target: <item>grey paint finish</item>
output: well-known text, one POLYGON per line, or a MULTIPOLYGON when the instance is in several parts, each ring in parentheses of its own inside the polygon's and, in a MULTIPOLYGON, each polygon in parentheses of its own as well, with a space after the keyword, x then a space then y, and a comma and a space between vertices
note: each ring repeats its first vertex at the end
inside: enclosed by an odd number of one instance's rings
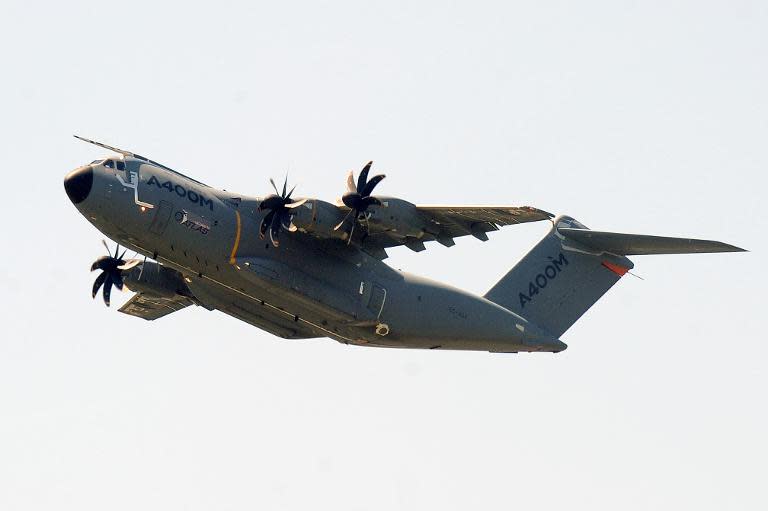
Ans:
POLYGON ((631 269, 634 264, 625 257, 609 254, 595 253, 565 239, 558 231, 559 226, 576 224, 570 217, 559 217, 549 233, 506 275, 486 294, 487 298, 526 318, 544 328, 558 338, 572 325, 621 278, 620 274, 610 269, 606 263, 621 271, 631 269))
MULTIPOLYGON (((93 177, 89 194, 74 205, 96 227, 117 242, 161 263, 164 273, 171 272, 181 306, 186 300, 209 309, 216 309, 284 338, 329 337, 344 343, 372 346, 512 352, 525 351, 561 351, 567 347, 557 338, 620 277, 606 262, 625 268, 632 267, 628 259, 614 254, 595 254, 595 247, 567 238, 554 229, 484 297, 393 269, 380 261, 383 249, 397 243, 421 251, 424 242, 435 240, 450 247, 453 235, 471 234, 483 240, 496 226, 549 218, 549 214, 530 208, 459 206, 418 208, 397 218, 397 229, 388 230, 385 216, 377 209, 375 223, 361 217, 358 232, 351 240, 326 233, 335 213, 341 219, 348 210, 312 199, 314 212, 325 211, 322 231, 312 230, 316 218, 299 219, 307 203, 295 209, 302 229, 281 233, 279 248, 259 236, 259 226, 266 212, 259 211, 260 199, 217 190, 126 151, 120 151, 125 165, 102 163, 91 166, 93 177), (366 234, 374 235, 385 231, 387 242, 366 246, 366 234), (427 232, 419 230, 425 222, 444 227, 427 232), (404 218, 413 218, 416 223, 403 225, 404 218), (520 302, 523 288, 528 298, 520 302)), ((164 316, 156 309, 164 302, 153 299, 151 286, 135 275, 153 266, 142 262, 125 278, 144 294, 129 306, 130 314, 149 319, 164 316), (148 307, 143 317, 141 306, 148 307)), ((585 229, 573 220, 562 216, 559 227, 585 229)), ((171 301, 165 284, 156 294, 171 301)), ((404 201, 388 200, 402 209, 404 201)), ((68 194, 73 181, 66 179, 68 194)))
POLYGON ((744 251, 743 249, 717 241, 630 234, 604 232, 570 228, 560 228, 559 233, 568 238, 593 248, 617 254, 630 255, 647 255, 734 252, 744 251))

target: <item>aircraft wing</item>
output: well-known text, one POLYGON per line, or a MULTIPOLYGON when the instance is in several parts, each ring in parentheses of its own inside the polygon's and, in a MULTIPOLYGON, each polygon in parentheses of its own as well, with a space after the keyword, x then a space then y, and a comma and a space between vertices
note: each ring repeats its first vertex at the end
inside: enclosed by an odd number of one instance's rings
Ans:
POLYGON ((473 233, 473 229, 485 232, 496 230, 501 226, 544 220, 554 218, 552 214, 538 209, 526 206, 519 207, 505 206, 450 206, 416 205, 419 212, 428 218, 435 226, 439 226, 442 234, 451 237, 457 237, 473 233))
POLYGON ((118 310, 120 312, 147 320, 155 320, 193 304, 191 299, 177 295, 172 298, 166 298, 148 295, 144 293, 137 293, 118 310))
POLYGON ((460 205, 448 206, 426 205, 417 205, 417 210, 427 221, 428 229, 422 238, 398 237, 395 233, 383 232, 372 233, 363 241, 363 249, 375 256, 383 259, 386 255, 385 248, 397 246, 405 246, 417 252, 425 249, 424 242, 435 241, 449 247, 455 244, 454 238, 471 235, 483 241, 488 239, 487 232, 498 230, 499 226, 503 226, 552 219, 554 215, 545 211, 527 206, 480 206, 460 205))

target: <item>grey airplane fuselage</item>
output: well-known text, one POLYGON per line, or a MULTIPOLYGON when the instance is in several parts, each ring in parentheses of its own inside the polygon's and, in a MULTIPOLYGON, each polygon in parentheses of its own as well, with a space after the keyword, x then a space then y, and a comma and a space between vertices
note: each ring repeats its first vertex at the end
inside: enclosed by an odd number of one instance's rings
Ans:
POLYGON ((117 242, 182 273, 197 302, 208 309, 216 309, 284 338, 329 337, 344 343, 388 347, 481 350, 500 352, 537 351, 561 351, 566 346, 548 333, 505 308, 479 296, 443 284, 398 271, 354 246, 337 239, 322 239, 304 232, 282 233, 279 248, 259 237, 259 224, 264 214, 258 210, 260 199, 217 190, 175 172, 127 156, 98 162, 79 170, 92 173, 91 187, 76 207, 96 228, 117 242))

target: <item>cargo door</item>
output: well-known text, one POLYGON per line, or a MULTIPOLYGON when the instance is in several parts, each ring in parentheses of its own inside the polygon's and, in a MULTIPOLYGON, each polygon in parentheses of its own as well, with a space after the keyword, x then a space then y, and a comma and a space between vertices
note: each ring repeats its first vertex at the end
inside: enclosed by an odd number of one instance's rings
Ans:
POLYGON ((159 205, 155 210, 155 215, 149 227, 149 231, 154 234, 159 236, 163 234, 168 224, 174 208, 172 203, 165 201, 161 201, 159 205))

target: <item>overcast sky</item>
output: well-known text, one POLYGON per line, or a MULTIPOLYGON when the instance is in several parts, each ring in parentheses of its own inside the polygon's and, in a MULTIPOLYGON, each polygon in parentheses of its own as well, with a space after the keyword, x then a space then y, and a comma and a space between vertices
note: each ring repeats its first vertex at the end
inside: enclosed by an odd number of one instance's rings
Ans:
MULTIPOLYGON (((268 509, 283 510, 500 509, 766 509, 768 353, 765 314, 766 190, 768 165, 768 3, 756 2, 207 2, 202 9, 187 2, 10 2, 0 11, 0 135, 3 188, 3 262, 0 273, 0 510, 268 509), (219 313, 192 307, 151 323, 115 312, 128 293, 114 295, 112 309, 90 298, 90 263, 102 254, 101 235, 70 204, 61 185, 65 172, 108 153, 73 139, 73 132, 144 154, 215 186, 258 196, 269 191, 268 179, 289 173, 300 194, 332 200, 343 192, 345 173, 371 160, 388 176, 376 191, 418 202, 528 205, 573 216, 594 229, 719 239, 749 249, 749 253, 634 258, 640 279, 627 276, 562 337, 570 349, 557 355, 406 351, 348 347, 330 340, 284 341, 219 313)), ((389 264, 483 294, 549 229, 542 223, 502 229, 486 243, 464 238, 451 249, 436 245, 417 255, 404 248, 392 250, 389 264)))

